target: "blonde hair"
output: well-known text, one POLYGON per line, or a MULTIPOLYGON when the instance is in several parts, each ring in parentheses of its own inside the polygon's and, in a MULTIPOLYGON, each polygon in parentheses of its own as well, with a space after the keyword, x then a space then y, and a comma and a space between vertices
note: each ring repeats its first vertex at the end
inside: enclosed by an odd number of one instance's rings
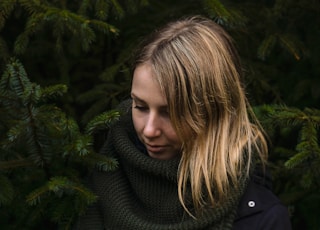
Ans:
POLYGON ((241 178, 249 176, 252 163, 256 152, 262 162, 266 162, 267 154, 267 145, 258 122, 253 113, 246 98, 244 90, 240 81, 241 69, 239 59, 230 37, 222 28, 211 20, 199 16, 195 16, 173 22, 151 35, 145 42, 135 59, 134 68, 142 64, 149 64, 153 67, 154 76, 158 81, 167 101, 172 124, 177 134, 182 141, 182 153, 178 175, 178 191, 180 202, 187 212, 193 216, 188 208, 187 190, 191 188, 191 195, 194 208, 197 214, 205 206, 214 207, 227 198, 231 187, 236 188, 241 178))

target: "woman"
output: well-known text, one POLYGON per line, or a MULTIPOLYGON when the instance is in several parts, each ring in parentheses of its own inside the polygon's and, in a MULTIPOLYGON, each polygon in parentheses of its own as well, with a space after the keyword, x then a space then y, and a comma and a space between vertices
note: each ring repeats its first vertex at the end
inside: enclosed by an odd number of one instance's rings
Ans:
POLYGON ((116 170, 108 173, 95 172, 92 177, 92 188, 99 197, 98 201, 79 222, 78 227, 82 229, 229 229, 291 229, 287 210, 268 188, 267 177, 256 173, 263 170, 267 157, 267 145, 259 126, 250 108, 240 81, 241 69, 237 53, 230 38, 222 28, 209 19, 198 17, 192 17, 171 23, 151 35, 142 45, 135 59, 131 94, 132 106, 110 130, 109 137, 101 152, 118 160, 119 165, 116 170))

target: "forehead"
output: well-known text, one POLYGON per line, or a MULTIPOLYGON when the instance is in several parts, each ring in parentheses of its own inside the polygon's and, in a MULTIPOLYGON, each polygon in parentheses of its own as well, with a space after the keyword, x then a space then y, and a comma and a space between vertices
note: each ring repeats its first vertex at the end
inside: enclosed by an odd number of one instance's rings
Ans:
POLYGON ((132 82, 131 95, 134 99, 139 99, 149 104, 149 103, 156 104, 160 106, 167 105, 167 102, 158 82, 155 78, 153 71, 150 65, 146 64, 144 64, 139 66, 135 69, 132 82))

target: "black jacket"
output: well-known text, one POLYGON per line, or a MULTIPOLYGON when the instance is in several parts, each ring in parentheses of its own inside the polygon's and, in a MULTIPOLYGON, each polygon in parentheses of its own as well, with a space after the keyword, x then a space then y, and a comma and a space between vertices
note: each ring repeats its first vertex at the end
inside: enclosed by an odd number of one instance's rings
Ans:
POLYGON ((238 209, 238 215, 234 223, 233 229, 236 230, 290 230, 292 229, 287 208, 283 205, 280 201, 271 191, 269 187, 265 183, 261 183, 258 178, 254 178, 249 184, 247 189, 240 202, 238 209))

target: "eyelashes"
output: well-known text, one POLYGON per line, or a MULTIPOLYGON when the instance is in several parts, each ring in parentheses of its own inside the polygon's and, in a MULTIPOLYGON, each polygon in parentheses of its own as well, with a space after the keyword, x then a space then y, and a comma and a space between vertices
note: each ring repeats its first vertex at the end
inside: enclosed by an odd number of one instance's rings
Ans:
POLYGON ((133 108, 138 110, 141 111, 146 111, 149 109, 147 107, 141 106, 136 105, 136 106, 133 107, 133 108))
MULTIPOLYGON (((136 105, 132 107, 142 113, 145 113, 149 111, 149 108, 146 106, 140 106, 136 105)), ((165 108, 164 110, 160 110, 159 113, 160 116, 162 117, 169 118, 169 113, 165 108)))

